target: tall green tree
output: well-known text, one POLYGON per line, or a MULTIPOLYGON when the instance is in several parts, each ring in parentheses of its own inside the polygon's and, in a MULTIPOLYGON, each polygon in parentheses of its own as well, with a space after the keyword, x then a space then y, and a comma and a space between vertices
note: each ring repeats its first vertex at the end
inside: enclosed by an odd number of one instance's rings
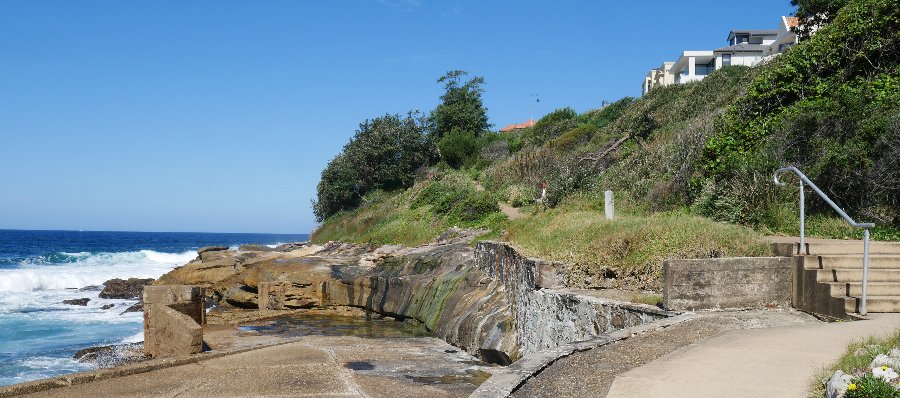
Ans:
POLYGON ((313 209, 317 220, 321 221, 341 211, 350 210, 357 207, 365 194, 375 189, 391 190, 411 186, 414 182, 417 169, 430 163, 436 156, 436 148, 426 133, 426 122, 419 112, 411 112, 404 117, 389 114, 361 123, 353 138, 344 147, 342 153, 330 161, 323 171, 317 189, 317 198, 313 203, 313 209))
POLYGON ((490 129, 486 112, 482 99, 484 79, 476 76, 467 81, 463 82, 464 77, 469 73, 459 70, 449 72, 436 81, 443 84, 445 91, 441 97, 441 102, 432 112, 429 118, 433 135, 439 140, 454 129, 473 134, 477 136, 490 129))
POLYGON ((791 0, 791 4, 797 8, 795 15, 800 21, 799 26, 795 27, 795 32, 799 35, 802 40, 810 37, 815 30, 831 22, 837 14, 839 10, 847 4, 850 0, 791 0))

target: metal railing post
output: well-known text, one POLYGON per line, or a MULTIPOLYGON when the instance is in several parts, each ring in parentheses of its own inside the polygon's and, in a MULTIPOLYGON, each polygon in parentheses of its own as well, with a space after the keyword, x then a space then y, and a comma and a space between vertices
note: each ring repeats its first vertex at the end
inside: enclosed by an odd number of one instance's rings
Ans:
POLYGON ((800 183, 800 202, 799 206, 800 218, 800 245, 798 253, 808 255, 809 253, 805 244, 805 193, 804 184, 801 178, 800 183))
POLYGON ((797 175, 800 179, 800 253, 806 255, 810 253, 806 250, 805 239, 805 186, 808 186, 817 194, 849 224, 854 227, 864 229, 864 248, 862 286, 862 291, 859 309, 860 315, 866 315, 867 292, 869 255, 869 251, 870 229, 875 227, 875 223, 859 223, 854 220, 842 209, 836 204, 798 169, 792 166, 790 167, 783 167, 776 170, 773 177, 774 183, 779 186, 784 186, 784 183, 779 180, 778 175, 783 172, 791 172, 797 175))
POLYGON ((870 231, 867 227, 864 231, 864 254, 863 265, 862 288, 862 293, 861 302, 859 310, 860 315, 865 316, 867 313, 866 304, 867 306, 867 290, 869 258, 869 249, 870 231))

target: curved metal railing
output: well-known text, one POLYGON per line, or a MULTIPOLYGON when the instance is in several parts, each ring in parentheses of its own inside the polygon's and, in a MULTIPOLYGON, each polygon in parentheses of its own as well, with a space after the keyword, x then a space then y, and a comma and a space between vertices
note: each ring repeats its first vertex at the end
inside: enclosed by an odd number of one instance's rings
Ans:
POLYGON ((805 203, 804 186, 807 185, 815 192, 846 221, 852 226, 864 229, 864 251, 863 262, 862 295, 859 311, 860 315, 866 315, 867 292, 869 251, 870 229, 875 227, 874 223, 858 223, 836 204, 803 173, 794 166, 778 168, 774 174, 774 183, 779 186, 783 186, 786 184, 779 180, 778 175, 784 172, 791 172, 797 175, 800 179, 800 198, 799 202, 800 226, 800 250, 809 255, 805 242, 805 203))

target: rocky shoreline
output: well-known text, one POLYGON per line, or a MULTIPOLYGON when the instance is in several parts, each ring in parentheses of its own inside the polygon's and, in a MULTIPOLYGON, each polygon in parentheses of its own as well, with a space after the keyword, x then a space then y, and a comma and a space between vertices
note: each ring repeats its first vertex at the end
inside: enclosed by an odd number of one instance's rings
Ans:
MULTIPOLYGON (((629 330, 649 330, 682 321, 676 314, 654 306, 610 300, 592 292, 569 289, 567 265, 524 257, 508 244, 496 242, 471 243, 482 231, 450 230, 432 243, 417 247, 377 246, 331 242, 326 244, 292 243, 274 248, 248 244, 233 250, 226 247, 201 247, 196 258, 153 281, 131 279, 111 281, 106 288, 133 299, 144 286, 191 286, 200 288, 202 305, 206 309, 202 321, 204 353, 190 356, 200 359, 290 340, 290 333, 278 337, 285 319, 292 317, 320 328, 323 317, 345 317, 348 321, 337 321, 338 328, 369 328, 367 319, 398 320, 419 328, 456 348, 443 350, 470 358, 468 368, 448 367, 448 380, 459 380, 470 387, 452 389, 471 393, 488 378, 483 391, 512 390, 525 374, 523 368, 536 372, 562 355, 629 337, 629 330), (459 376, 471 373, 480 375, 486 371, 486 377, 459 376)), ((140 343, 87 349, 77 354, 79 361, 89 361, 101 368, 128 366, 137 362, 156 363, 157 357, 148 361, 140 343)), ((413 387, 432 376, 423 375, 406 380, 413 387)), ((354 375, 372 374, 373 368, 351 369, 354 375)), ((376 345, 404 340, 388 339, 376 345)), ((378 377, 392 377, 387 372, 378 377)), ((379 352, 375 357, 391 354, 379 352)))

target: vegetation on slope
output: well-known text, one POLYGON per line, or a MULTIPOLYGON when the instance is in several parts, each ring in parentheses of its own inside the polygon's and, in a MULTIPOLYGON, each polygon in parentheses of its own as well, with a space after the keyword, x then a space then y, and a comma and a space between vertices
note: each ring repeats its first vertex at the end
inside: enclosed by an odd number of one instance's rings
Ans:
MULTIPOLYGON (((446 88, 440 105, 427 117, 392 117, 387 124, 363 123, 355 138, 324 172, 315 214, 324 222, 311 238, 315 241, 346 240, 361 242, 419 244, 430 240, 452 225, 492 229, 489 238, 509 240, 531 255, 572 263, 585 286, 607 286, 611 275, 633 286, 654 287, 662 258, 757 255, 765 250, 757 240, 762 233, 797 233, 797 188, 776 188, 770 179, 775 168, 788 164, 798 166, 859 220, 878 222, 875 239, 900 238, 900 64, 898 60, 898 9, 888 0, 850 0, 840 7, 817 0, 798 0, 798 15, 827 17, 831 24, 818 28, 816 34, 767 64, 753 68, 734 66, 720 69, 698 82, 655 89, 640 99, 627 98, 582 114, 566 107, 543 116, 532 128, 500 134, 491 132, 481 99, 483 78, 462 81, 466 72, 452 71, 437 81, 446 88), (601 217, 604 190, 616 192, 617 220, 610 222, 601 217), (529 217, 509 221, 498 210, 497 201, 521 208, 529 217), (392 156, 407 160, 382 173, 376 163, 392 156), (387 145, 392 149, 363 156, 349 154, 373 151, 370 145, 387 145), (403 142, 389 140, 398 130, 408 134, 403 142)), ((853 238, 860 234, 837 219, 814 197, 808 201, 810 236, 853 238)))

